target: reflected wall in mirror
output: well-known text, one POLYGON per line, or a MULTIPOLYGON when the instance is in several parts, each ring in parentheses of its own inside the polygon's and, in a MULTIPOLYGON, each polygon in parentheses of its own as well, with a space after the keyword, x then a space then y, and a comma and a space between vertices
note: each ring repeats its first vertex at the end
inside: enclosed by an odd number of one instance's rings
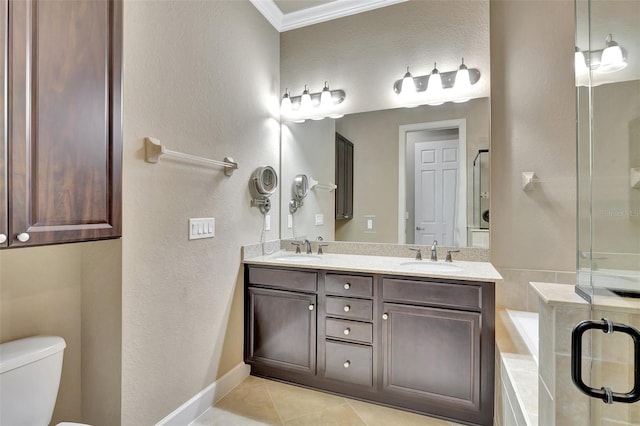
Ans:
POLYGON ((335 146, 336 132, 353 143, 354 163, 353 190, 353 218, 335 221, 335 198, 333 193, 316 187, 311 189, 303 207, 294 214, 283 214, 281 225, 282 238, 300 238, 363 242, 429 244, 435 239, 445 246, 488 246, 488 223, 474 220, 482 215, 474 215, 474 207, 481 200, 474 200, 474 187, 482 184, 485 190, 476 192, 485 196, 483 205, 488 206, 488 161, 474 173, 474 162, 479 153, 489 149, 489 98, 479 98, 465 103, 382 110, 347 115, 339 120, 308 121, 304 123, 287 123, 282 126, 282 212, 289 212, 285 204, 290 198, 287 189, 297 174, 304 173, 322 183, 335 183, 335 146), (430 229, 432 222, 441 222, 439 230, 430 229))

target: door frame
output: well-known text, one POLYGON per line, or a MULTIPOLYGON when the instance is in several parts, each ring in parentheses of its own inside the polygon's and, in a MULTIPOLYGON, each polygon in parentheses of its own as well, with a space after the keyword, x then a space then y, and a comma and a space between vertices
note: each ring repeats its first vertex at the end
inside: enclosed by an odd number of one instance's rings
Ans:
POLYGON ((457 128, 458 132, 459 161, 458 170, 459 177, 458 194, 458 199, 459 213, 456 219, 456 229, 460 230, 460 237, 458 245, 462 247, 467 245, 467 156, 466 149, 467 145, 466 124, 466 118, 458 119, 419 123, 399 126, 398 152, 398 240, 399 244, 406 244, 406 218, 405 220, 407 194, 406 193, 406 165, 407 133, 424 130, 435 130, 457 128))

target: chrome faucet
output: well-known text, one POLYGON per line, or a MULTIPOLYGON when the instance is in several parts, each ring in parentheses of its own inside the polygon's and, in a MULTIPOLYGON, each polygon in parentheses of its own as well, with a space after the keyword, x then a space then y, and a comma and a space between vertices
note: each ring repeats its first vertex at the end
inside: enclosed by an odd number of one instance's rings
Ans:
POLYGON ((421 249, 419 248, 413 248, 411 247, 408 249, 416 252, 415 260, 421 261, 422 260, 422 256, 421 249))
POLYGON ((306 239, 302 241, 302 243, 305 247, 306 251, 306 254, 312 254, 312 250, 310 241, 307 239, 306 239))
POLYGON ((437 262, 437 252, 436 248, 438 243, 437 242, 435 239, 431 247, 431 255, 430 260, 434 262, 437 262))

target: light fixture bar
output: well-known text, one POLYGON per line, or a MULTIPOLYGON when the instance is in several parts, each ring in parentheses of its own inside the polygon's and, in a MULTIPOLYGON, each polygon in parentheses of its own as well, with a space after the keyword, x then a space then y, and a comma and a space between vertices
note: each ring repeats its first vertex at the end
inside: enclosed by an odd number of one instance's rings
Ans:
MULTIPOLYGON (((331 96, 332 96, 333 104, 336 105, 341 103, 345 100, 346 95, 344 90, 339 89, 337 90, 330 90, 331 96)), ((320 104, 321 92, 316 93, 312 93, 310 94, 313 106, 320 104)), ((301 96, 289 96, 294 109, 296 109, 295 105, 299 106, 301 102, 301 96)))
MULTIPOLYGON (((443 89, 453 88, 457 71, 456 69, 455 71, 441 72, 439 74, 441 78, 443 89)), ((423 92, 427 90, 428 82, 430 75, 414 76, 414 80, 416 88, 416 92, 423 92)), ((479 81, 481 74, 479 70, 474 68, 468 68, 470 80, 472 85, 479 81)), ((399 79, 393 84, 393 89, 396 94, 400 94, 403 80, 399 79)))

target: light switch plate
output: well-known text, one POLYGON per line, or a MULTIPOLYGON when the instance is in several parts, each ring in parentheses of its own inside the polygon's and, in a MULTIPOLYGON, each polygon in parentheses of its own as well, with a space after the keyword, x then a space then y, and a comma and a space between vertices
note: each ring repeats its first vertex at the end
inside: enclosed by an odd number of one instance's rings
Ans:
POLYGON ((288 214, 287 217, 287 227, 288 229, 292 229, 293 227, 293 216, 292 214, 288 214))
POLYGON ((323 214, 316 214, 315 217, 315 224, 316 226, 320 226, 324 224, 324 218, 323 214))
POLYGON ((265 231, 270 231, 271 229, 271 217, 268 213, 266 216, 265 214, 265 231))
POLYGON ((188 231, 189 240, 198 239, 209 238, 213 238, 215 235, 215 218, 190 218, 189 221, 189 233, 188 231))
POLYGON ((367 233, 375 233, 376 231, 376 226, 375 222, 376 220, 376 216, 374 215, 365 215, 364 218, 364 232, 367 233))

